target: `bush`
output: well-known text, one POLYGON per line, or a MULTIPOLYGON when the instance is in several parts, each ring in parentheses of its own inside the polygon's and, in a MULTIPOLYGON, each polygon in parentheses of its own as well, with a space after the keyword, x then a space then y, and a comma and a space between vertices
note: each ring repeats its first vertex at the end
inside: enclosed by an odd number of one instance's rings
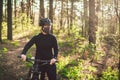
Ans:
MULTIPOLYGON (((80 60, 78 61, 72 60, 71 62, 71 60, 67 58, 68 59, 63 60, 65 61, 61 60, 59 64, 58 62, 57 68, 58 66, 57 70, 58 68, 58 73, 61 77, 66 79, 69 80, 81 80, 79 79, 84 80, 84 79, 87 80, 95 80, 96 78, 97 77, 93 75, 93 72, 97 71, 96 70, 96 68, 89 65, 90 64, 86 65, 85 66, 84 60, 80 60)), ((61 80, 63 80, 62 78, 61 80)))
POLYGON ((4 48, 0 50, 0 57, 9 50, 5 47, 4 48))
POLYGON ((110 67, 108 67, 107 70, 106 69, 103 73, 102 71, 102 77, 99 79, 104 80, 118 80, 118 71, 116 70, 114 70, 110 67))

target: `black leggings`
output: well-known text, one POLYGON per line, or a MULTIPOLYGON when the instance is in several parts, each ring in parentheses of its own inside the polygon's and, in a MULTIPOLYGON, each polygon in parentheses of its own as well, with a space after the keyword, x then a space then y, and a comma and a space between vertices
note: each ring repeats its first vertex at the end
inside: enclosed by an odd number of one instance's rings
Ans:
POLYGON ((56 65, 54 64, 52 65, 47 65, 40 67, 41 72, 42 70, 41 75, 41 80, 45 80, 45 73, 47 73, 47 76, 49 80, 57 80, 56 75, 56 65))

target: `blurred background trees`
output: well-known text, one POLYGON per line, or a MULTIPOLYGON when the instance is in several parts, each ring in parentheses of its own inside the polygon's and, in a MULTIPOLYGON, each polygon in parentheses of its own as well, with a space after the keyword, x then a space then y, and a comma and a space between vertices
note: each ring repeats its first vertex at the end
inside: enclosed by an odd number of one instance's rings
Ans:
MULTIPOLYGON (((120 50, 120 1, 118 0, 0 0, 0 43, 4 42, 9 39, 11 43, 12 41, 10 40, 16 40, 27 36, 31 36, 39 33, 38 25, 41 18, 46 18, 46 17, 50 18, 53 24, 52 27, 52 33, 54 33, 58 39, 58 40, 60 47, 60 52, 62 56, 66 57, 73 56, 77 55, 76 59, 81 59, 81 57, 85 59, 89 59, 92 61, 99 61, 103 62, 104 66, 111 66, 118 65, 118 60, 120 50), (108 59, 110 58, 113 62, 114 60, 114 64, 112 65, 107 64, 108 59), (107 56, 112 56, 113 57, 109 57, 107 56)), ((84 66, 84 62, 81 66, 80 64, 84 61, 78 61, 77 66, 73 59, 72 63, 71 61, 70 63, 71 67, 69 68, 68 69, 69 65, 67 66, 68 63, 64 64, 62 62, 58 65, 58 70, 61 75, 69 78, 79 80, 82 75, 78 75, 79 72, 76 72, 84 66), (69 76, 67 72, 71 73, 70 72, 70 71, 74 73, 69 76), (62 67, 59 66, 60 65, 62 65, 62 67), (65 69, 61 68, 65 67, 65 69)), ((101 74, 102 74, 106 77, 102 77, 101 80, 107 78, 108 78, 106 73, 102 73, 102 70, 99 70, 101 74)), ((92 70, 89 65, 92 65, 88 63, 89 70, 90 72, 94 71, 93 67, 92 70)), ((103 67, 107 70, 112 72, 110 67, 106 67, 108 68, 103 67)), ((110 79, 112 80, 116 80, 116 78, 114 79, 110 79)), ((69 59, 66 60, 69 62, 69 59)), ((93 76, 89 75, 91 76, 90 77, 95 77, 93 76)), ((6 48, 4 48, 5 50, 6 52, 6 48)), ((84 69, 80 72, 84 71, 84 69)), ((90 78, 89 79, 86 80, 90 80, 90 78)))
MULTIPOLYGON (((93 1, 93 0, 55 0, 54 1, 50 0, 45 0, 47 1, 41 0, 14 0, 12 1, 4 0, 2 5, 2 0, 0 5, 2 13, 0 14, 3 14, 0 22, 8 21, 7 22, 9 27, 8 28, 8 32, 7 37, 12 37, 12 31, 10 27, 10 25, 14 24, 13 25, 12 28, 17 27, 23 27, 16 24, 18 21, 17 19, 19 18, 21 14, 25 14, 30 20, 31 23, 35 25, 38 25, 39 19, 44 17, 48 17, 52 20, 53 24, 53 33, 54 31, 57 32, 63 31, 65 30, 70 36, 72 28, 75 26, 78 28, 81 33, 80 34, 82 35, 91 42, 95 43, 96 41, 96 35, 94 34, 100 30, 101 30, 100 33, 105 34, 109 34, 107 33, 114 34, 119 34, 120 29, 119 28, 119 16, 120 18, 119 11, 119 0, 108 0, 110 1, 97 0, 93 1), (13 13, 10 13, 11 12, 13 13), (57 31, 56 30, 57 28, 57 31)), ((24 17, 23 20, 18 24, 23 24, 24 22, 24 17)), ((2 33, 2 27, 0 30, 1 30, 2 33)))

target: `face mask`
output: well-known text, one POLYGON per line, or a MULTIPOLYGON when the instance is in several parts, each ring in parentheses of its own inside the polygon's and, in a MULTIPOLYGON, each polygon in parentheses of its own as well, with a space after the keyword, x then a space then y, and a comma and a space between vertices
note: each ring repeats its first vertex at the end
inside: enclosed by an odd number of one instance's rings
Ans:
POLYGON ((42 31, 46 33, 49 34, 51 30, 50 29, 49 27, 45 27, 41 29, 44 30, 42 31))

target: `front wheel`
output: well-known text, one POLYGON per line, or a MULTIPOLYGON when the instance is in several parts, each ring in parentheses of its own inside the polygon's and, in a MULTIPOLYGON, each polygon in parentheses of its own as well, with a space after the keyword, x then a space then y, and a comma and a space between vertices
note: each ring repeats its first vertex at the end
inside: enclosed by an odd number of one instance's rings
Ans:
POLYGON ((30 73, 28 77, 28 80, 40 80, 41 76, 41 74, 39 73, 30 73))
POLYGON ((41 72, 39 72, 38 68, 37 70, 34 66, 32 67, 31 67, 28 73, 27 79, 30 80, 40 80, 41 76, 41 72))

